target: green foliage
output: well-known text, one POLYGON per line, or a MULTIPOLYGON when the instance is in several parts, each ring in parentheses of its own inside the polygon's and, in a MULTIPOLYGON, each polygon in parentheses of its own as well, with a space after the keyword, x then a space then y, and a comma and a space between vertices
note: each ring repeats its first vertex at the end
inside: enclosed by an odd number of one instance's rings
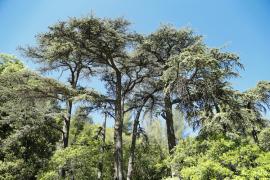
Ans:
POLYGON ((270 128, 268 127, 269 128, 265 128, 260 132, 259 137, 259 144, 261 148, 267 151, 270 151, 270 128))
POLYGON ((91 117, 89 117, 89 109, 87 107, 83 107, 81 106, 79 107, 78 107, 74 114, 74 115, 71 121, 71 128, 70 133, 71 131, 70 137, 71 141, 69 142, 74 143, 76 143, 77 139, 77 137, 81 132, 84 128, 85 125, 89 123, 92 124, 93 124, 93 121, 91 117))
MULTIPOLYGON (((0 76, 1 80, 0 87, 1 94, 0 113, 0 141, 1 145, 0 156, 0 179, 34 179, 38 171, 46 166, 49 158, 53 153, 56 148, 56 144, 61 136, 56 129, 51 129, 51 126, 57 125, 54 117, 49 115, 57 111, 56 102, 46 99, 39 100, 35 99, 27 99, 26 96, 20 96, 17 90, 21 89, 21 87, 26 86, 26 82, 27 77, 19 75, 25 75, 26 70, 24 68, 21 62, 12 56, 8 55, 1 55, 1 71, 0 76)), ((30 77, 29 80, 33 80, 30 77)))
POLYGON ((160 145, 162 147, 167 146, 166 134, 165 132, 166 130, 164 126, 163 128, 161 121, 158 119, 145 119, 147 118, 143 119, 146 121, 145 129, 147 136, 149 140, 149 142, 160 145))
POLYGON ((270 168, 269 170, 270 162, 269 157, 270 153, 262 150, 261 151, 260 147, 249 140, 241 138, 233 139, 229 139, 225 137, 218 137, 207 140, 199 139, 189 139, 181 141, 176 147, 175 154, 171 157, 170 162, 177 170, 178 176, 184 179, 244 179, 249 178, 256 179, 269 178, 270 168))
POLYGON ((130 134, 130 133, 132 130, 132 117, 130 112, 129 112, 125 114, 124 113, 123 122, 123 132, 126 134, 130 134))
POLYGON ((0 54, 0 74, 4 74, 9 73, 17 72, 24 69, 24 67, 22 63, 14 56, 6 54, 0 54))
MULTIPOLYGON (((71 133, 78 133, 76 140, 73 141, 72 145, 67 148, 57 150, 52 157, 49 163, 49 166, 42 171, 39 175, 39 179, 47 180, 54 179, 62 179, 59 173, 61 168, 64 168, 66 171, 66 177, 72 180, 72 178, 85 180, 91 178, 89 179, 94 179, 97 177, 98 169, 97 165, 102 156, 104 159, 104 179, 109 179, 112 172, 112 152, 108 144, 106 151, 102 155, 100 152, 101 142, 98 136, 98 129, 96 126, 92 125, 88 122, 86 122, 82 129, 79 133, 76 131, 71 131, 71 133)), ((71 128, 76 128, 75 126, 71 128)))
POLYGON ((0 108, 1 115, 0 118, 0 129, 1 135, 0 139, 1 145, 0 156, 1 172, 0 179, 5 177, 11 176, 15 179, 33 179, 39 170, 45 167, 49 158, 53 153, 56 148, 56 144, 60 138, 59 132, 55 129, 50 128, 56 122, 45 114, 47 114, 51 112, 50 106, 40 102, 40 103, 35 105, 26 103, 14 105, 15 104, 5 103, 5 107, 0 108), (50 126, 46 123, 50 122, 50 126))
POLYGON ((150 141, 147 145, 141 141, 139 141, 137 146, 136 148, 136 152, 134 168, 133 176, 132 176, 134 180, 158 180, 165 176, 169 174, 169 168, 165 166, 163 162, 168 155, 166 148, 163 147, 158 144, 151 142, 150 141))
POLYGON ((184 116, 178 109, 175 109, 174 108, 173 113, 174 129, 175 135, 178 141, 179 140, 183 138, 183 135, 185 127, 185 123, 184 116))

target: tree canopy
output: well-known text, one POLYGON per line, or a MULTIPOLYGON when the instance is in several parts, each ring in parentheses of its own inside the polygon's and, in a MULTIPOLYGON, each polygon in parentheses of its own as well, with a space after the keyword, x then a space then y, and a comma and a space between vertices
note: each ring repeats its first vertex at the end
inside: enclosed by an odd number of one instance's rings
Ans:
POLYGON ((99 18, 92 15, 87 17, 67 19, 50 26, 47 31, 36 35, 36 44, 19 47, 22 54, 37 64, 41 69, 35 71, 25 67, 22 61, 11 55, 0 53, 0 179, 40 179, 44 180, 61 179, 113 179, 117 180, 166 179, 268 179, 270 172, 270 150, 269 146, 270 132, 269 121, 266 115, 270 107, 270 81, 260 80, 255 87, 244 91, 238 91, 231 85, 231 80, 238 77, 244 68, 239 56, 222 48, 213 48, 208 46, 201 35, 196 34, 189 28, 177 28, 171 25, 162 25, 155 31, 147 35, 140 34, 132 30, 129 22, 123 18, 99 18), (92 88, 92 79, 100 80, 105 86, 105 92, 92 88), (62 80, 45 76, 45 72, 52 72, 62 80), (99 116, 92 116, 95 112, 99 116))

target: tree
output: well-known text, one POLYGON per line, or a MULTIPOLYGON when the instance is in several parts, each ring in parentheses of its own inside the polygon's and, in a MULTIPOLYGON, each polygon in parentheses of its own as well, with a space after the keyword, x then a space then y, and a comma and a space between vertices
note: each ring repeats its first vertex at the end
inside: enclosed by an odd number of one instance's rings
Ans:
MULTIPOLYGON (((214 117, 214 113, 221 113, 222 107, 219 106, 221 101, 228 104, 231 95, 233 94, 231 89, 227 80, 233 77, 238 77, 237 69, 243 65, 239 63, 238 57, 234 54, 226 52, 222 52, 218 49, 214 49, 208 48, 204 45, 200 44, 195 45, 187 48, 180 54, 173 57, 172 58, 167 65, 168 69, 164 72, 163 77, 164 83, 168 83, 168 87, 173 86, 172 91, 177 97, 175 101, 188 120, 195 128, 200 127, 201 123, 208 123, 204 116, 210 117, 214 117)), ((226 124, 220 125, 225 128, 226 124)))
MULTIPOLYGON (((154 68, 153 80, 162 82, 161 77, 164 71, 168 68, 167 64, 171 59, 174 55, 179 54, 185 49, 195 44, 201 43, 201 37, 194 35, 190 29, 184 29, 178 30, 173 27, 169 26, 162 26, 155 32, 147 36, 143 41, 138 50, 140 52, 146 57, 150 60, 153 70, 154 68)), ((173 108, 173 96, 170 89, 166 83, 158 83, 156 84, 161 87, 156 87, 162 94, 163 103, 161 111, 161 116, 165 119, 167 128, 168 147, 170 152, 172 153, 172 150, 176 144, 176 139, 174 131, 173 118, 172 110, 173 108)))
POLYGON ((124 102, 127 107, 124 111, 124 114, 133 114, 133 124, 131 136, 131 144, 129 148, 129 157, 127 175, 127 179, 131 179, 134 164, 136 144, 137 136, 143 133, 142 128, 138 127, 140 123, 140 117, 143 111, 152 111, 153 107, 157 104, 155 102, 155 98, 154 94, 160 89, 153 88, 152 75, 152 70, 154 69, 148 67, 149 61, 142 53, 134 52, 130 58, 129 67, 127 70, 126 78, 124 80, 124 98, 125 98, 124 102))
MULTIPOLYGON (((93 73, 91 67, 91 60, 90 60, 82 54, 80 46, 82 45, 76 39, 81 38, 77 32, 72 20, 68 22, 60 22, 50 27, 48 33, 39 34, 37 37, 37 46, 33 47, 21 48, 26 56, 34 59, 38 63, 42 65, 41 71, 45 72, 50 71, 59 70, 63 71, 67 71, 68 81, 71 87, 71 88, 75 90, 79 88, 78 84, 80 77, 84 75, 88 76, 89 74, 93 73)), ((73 105, 72 99, 67 99, 66 104, 66 114, 63 121, 63 147, 66 148, 69 143, 69 136, 71 116, 73 105)))
POLYGON ((24 67, 16 57, 0 53, 0 179, 109 179, 113 178, 117 180, 128 179, 163 179, 168 177, 186 179, 241 179, 249 178, 258 179, 269 178, 270 169, 269 140, 269 121, 262 115, 270 109, 270 81, 260 81, 256 87, 243 92, 236 91, 230 83, 230 79, 239 76, 239 69, 243 68, 238 56, 222 49, 210 48, 204 43, 201 36, 195 34, 189 29, 177 29, 169 25, 163 26, 146 37, 129 30, 130 23, 123 18, 111 19, 103 19, 91 16, 80 18, 71 18, 66 21, 62 21, 49 28, 48 32, 39 34, 36 46, 21 48, 25 55, 41 65, 41 72, 50 72, 61 71, 60 76, 66 78, 64 83, 41 75, 24 67), (105 85, 107 92, 103 95, 88 88, 92 85, 87 80, 93 76, 99 78, 105 85), (105 115, 103 125, 96 125, 89 114, 95 110, 105 115), (198 131, 194 138, 182 136, 186 123, 198 131), (107 127, 108 117, 115 120, 114 127, 107 127))
MULTIPOLYGON (((115 167, 115 179, 119 180, 123 179, 123 149, 122 145, 123 119, 125 95, 133 88, 134 84, 132 83, 126 86, 123 84, 124 80, 128 75, 128 72, 132 66, 128 53, 130 46, 138 40, 137 35, 128 31, 129 22, 121 18, 112 20, 113 19, 100 19, 93 16, 74 20, 79 33, 81 34, 83 40, 83 44, 81 47, 86 53, 88 57, 94 61, 94 65, 100 67, 101 79, 106 82, 106 86, 108 90, 108 94, 114 98, 109 102, 114 112, 109 114, 115 119, 114 131, 115 155, 114 165, 115 167)), ((137 82, 132 81, 136 84, 137 82)))
POLYGON ((0 179, 20 179, 24 178, 29 179, 34 179, 38 171, 46 166, 50 157, 56 148, 56 143, 58 142, 60 135, 56 129, 51 129, 52 126, 57 126, 57 118, 49 115, 58 110, 56 102, 48 99, 44 99, 40 100, 36 99, 30 99, 20 95, 19 91, 23 86, 27 86, 28 78, 26 69, 20 61, 13 56, 9 55, 1 55, 0 62, 0 91, 1 95, 0 112, 0 142, 1 146, 0 155, 0 179))
MULTIPOLYGON (((152 94, 146 94, 142 93, 142 95, 142 97, 137 97, 133 96, 133 98, 132 102, 128 102, 134 104, 130 106, 132 106, 136 107, 135 110, 135 118, 134 118, 132 131, 131 142, 129 153, 128 170, 127 175, 127 179, 130 180, 132 176, 132 173, 134 164, 135 154, 136 142, 138 134, 138 127, 140 119, 140 116, 142 112, 144 107, 148 100, 149 99, 152 97, 154 92, 150 93, 152 94), (141 100, 139 99, 137 98, 141 98, 141 100)), ((137 94, 140 96, 141 94, 137 94)))

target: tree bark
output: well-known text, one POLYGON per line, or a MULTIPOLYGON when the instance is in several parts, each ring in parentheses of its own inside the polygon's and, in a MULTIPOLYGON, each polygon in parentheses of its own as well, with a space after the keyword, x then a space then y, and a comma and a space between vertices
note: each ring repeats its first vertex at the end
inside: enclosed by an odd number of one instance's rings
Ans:
MULTIPOLYGON (((68 147, 69 139, 69 135, 70 125, 72 109, 73 105, 73 101, 71 100, 67 100, 66 105, 67 109, 66 116, 64 119, 63 130, 62 141, 63 139, 63 148, 64 148, 68 147)), ((80 71, 77 71, 77 76, 75 76, 75 71, 72 71, 71 69, 71 74, 70 78, 71 78, 70 84, 72 88, 72 89, 76 89, 79 76, 80 71)))
POLYGON ((104 120, 102 128, 102 133, 101 131, 102 138, 101 153, 101 158, 98 166, 99 170, 98 175, 98 179, 101 180, 103 179, 103 162, 104 158, 103 157, 105 150, 106 133, 106 128, 107 118, 107 114, 105 111, 104 116, 104 120))
POLYGON ((257 145, 259 142, 258 135, 257 137, 257 132, 253 126, 252 131, 252 136, 254 140, 254 141, 257 145))
MULTIPOLYGON (((69 135, 70 127, 71 117, 73 105, 73 101, 71 100, 67 100, 66 105, 67 110, 66 115, 65 119, 64 117, 63 130, 62 139, 63 143, 63 147, 64 149, 68 147, 69 141, 69 135)), ((79 76, 78 74, 76 78, 74 73, 75 72, 71 70, 71 80, 70 84, 73 89, 76 89, 77 84, 79 76)), ((62 178, 65 178, 66 174, 66 170, 62 167, 60 170, 60 174, 62 178)), ((79 72, 76 73, 79 74, 79 72)))
POLYGON ((131 180, 133 168, 135 156, 136 141, 137 137, 137 133, 139 121, 140 115, 142 110, 142 106, 137 112, 136 116, 134 120, 133 126, 132 139, 130 149, 130 153, 129 158, 128 165, 127 180, 131 180))
POLYGON ((164 117, 166 121, 167 131, 167 135, 168 143, 169 153, 172 154, 172 151, 173 149, 176 145, 176 139, 174 131, 173 119, 172 108, 172 104, 170 96, 170 93, 165 93, 164 101, 165 107, 165 117, 164 117))
POLYGON ((115 171, 114 178, 116 180, 123 180, 123 161, 122 142, 122 129, 123 125, 122 112, 122 91, 121 72, 117 71, 116 72, 116 91, 115 110, 115 116, 114 135, 115 150, 114 155, 114 167, 115 171))
POLYGON ((69 132, 70 126, 71 116, 72 108, 73 104, 72 101, 68 101, 67 104, 67 112, 66 116, 64 120, 63 129, 62 142, 63 140, 63 148, 64 148, 68 147, 69 139, 69 132))
MULTIPOLYGON (((69 131, 70 127, 71 115, 73 103, 70 99, 68 102, 67 100, 67 110, 66 117, 64 119, 63 128, 62 139, 63 143, 63 147, 64 149, 68 147, 69 139, 69 131)), ((65 178, 66 174, 66 170, 62 167, 60 170, 60 176, 63 178, 65 178)))
MULTIPOLYGON (((165 117, 167 129, 167 133, 168 145, 169 153, 172 154, 173 154, 173 149, 176 145, 176 139, 174 131, 173 119, 172 108, 172 103, 170 95, 170 93, 166 92, 168 93, 165 93, 164 101, 165 107, 165 117)), ((173 164, 171 167, 171 177, 175 177, 175 168, 173 164)))

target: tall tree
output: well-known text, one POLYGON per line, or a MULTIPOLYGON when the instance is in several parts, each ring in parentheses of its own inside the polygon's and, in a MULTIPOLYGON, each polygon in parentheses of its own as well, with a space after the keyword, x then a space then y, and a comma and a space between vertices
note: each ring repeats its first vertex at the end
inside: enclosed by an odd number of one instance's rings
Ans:
POLYGON ((131 139, 131 143, 129 151, 129 156, 128 165, 127 178, 128 180, 132 179, 132 175, 135 157, 136 142, 138 134, 139 134, 138 127, 139 126, 141 113, 143 112, 143 108, 144 108, 146 104, 149 99, 153 98, 153 94, 156 92, 154 91, 150 93, 144 92, 136 93, 132 93, 132 98, 129 102, 131 107, 134 107, 135 115, 133 122, 133 125, 131 139))
MULTIPOLYGON (((72 23, 72 19, 68 22, 60 22, 50 27, 48 32, 37 35, 37 46, 33 47, 21 48, 26 56, 32 58, 37 63, 41 64, 41 71, 44 72, 59 70, 61 71, 61 76, 64 71, 67 76, 67 80, 70 85, 72 89, 76 90, 79 86, 78 85, 80 77, 84 75, 88 75, 92 73, 91 64, 92 62, 86 57, 82 54, 80 47, 81 44, 77 40, 79 37, 75 27, 72 23)), ((63 120, 63 131, 62 137, 63 143, 63 148, 67 147, 69 143, 69 136, 71 116, 74 103, 72 99, 67 99, 65 103, 66 103, 66 114, 63 120)))
POLYGON ((113 108, 114 112, 109 114, 115 118, 114 133, 114 139, 115 151, 114 155, 115 179, 119 180, 123 180, 123 144, 122 140, 123 124, 123 111, 124 113, 123 104, 126 91, 123 88, 123 80, 127 74, 129 67, 129 57, 128 52, 132 46, 131 46, 137 39, 137 35, 128 31, 129 22, 121 18, 112 20, 113 19, 100 19, 92 16, 74 20, 78 31, 81 35, 83 40, 81 48, 85 51, 89 58, 93 60, 100 71, 102 80, 106 82, 106 86, 108 90, 108 94, 113 97, 110 102, 113 108))
MULTIPOLYGON (((182 52, 186 48, 195 44, 200 43, 201 37, 194 35, 190 29, 182 29, 178 30, 173 27, 169 26, 162 26, 155 32, 147 36, 142 43, 138 50, 140 52, 150 60, 153 69, 155 70, 153 76, 154 76, 153 81, 162 81, 161 77, 164 71, 168 68, 167 64, 173 56, 182 52)), ((159 93, 163 93, 162 94, 163 103, 161 116, 165 119, 167 128, 168 147, 170 152, 172 153, 172 150, 176 144, 176 139, 174 131, 173 118, 172 109, 173 111, 173 96, 170 89, 168 84, 162 83, 156 83, 161 87, 159 93)))
MULTIPOLYGON (((220 120, 220 117, 216 116, 217 114, 221 115, 227 107, 241 107, 233 100, 236 100, 237 93, 234 93, 228 82, 228 79, 238 76, 238 69, 243 67, 242 66, 237 55, 216 49, 209 48, 204 45, 198 44, 186 49, 178 55, 174 56, 168 64, 168 68, 164 73, 162 77, 165 83, 172 84, 173 88, 173 91, 177 97, 175 101, 185 114, 187 119, 190 120, 194 127, 200 127, 200 125, 209 123, 209 119, 216 118, 220 120)), ((221 120, 220 124, 222 128, 226 132, 228 124, 221 120)), ((234 113, 239 113, 239 111, 235 109, 234 113)))

